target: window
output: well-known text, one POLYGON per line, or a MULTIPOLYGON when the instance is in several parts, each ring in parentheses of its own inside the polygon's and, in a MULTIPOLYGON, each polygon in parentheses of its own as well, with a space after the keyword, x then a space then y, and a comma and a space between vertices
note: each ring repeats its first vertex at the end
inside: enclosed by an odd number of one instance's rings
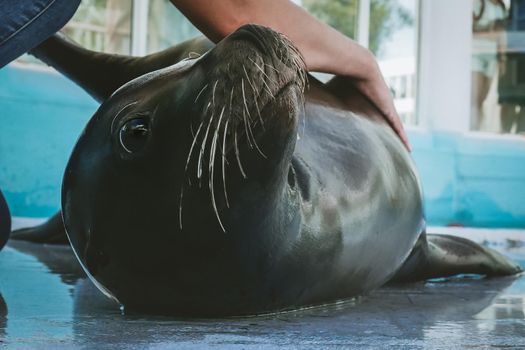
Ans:
POLYGON ((408 124, 417 124, 418 122, 415 112, 416 103, 417 45, 417 32, 418 0, 301 0, 301 4, 306 10, 320 20, 367 47, 376 55, 382 71, 394 97, 396 107, 403 121, 408 124))
POLYGON ((506 133, 525 133, 525 0, 473 0, 473 22, 472 57, 471 68, 472 74, 471 129, 475 131, 486 131, 506 133))
POLYGON ((83 0, 76 13, 72 19, 63 30, 64 33, 84 47, 97 51, 122 54, 129 54, 131 45, 131 12, 132 10, 131 1, 127 0, 83 0))
MULTIPOLYGON (((416 55, 418 0, 294 0, 314 16, 351 38, 370 48, 378 58, 383 73, 392 91, 396 107, 404 122, 410 124, 419 123, 415 114, 417 60, 416 55)), ((76 14, 63 30, 70 37, 84 47, 97 51, 112 53, 140 55, 159 51, 180 42, 201 34, 168 0, 146 0, 135 10, 132 5, 139 3, 128 0, 83 0, 76 14)), ((37 61, 24 55, 23 60, 37 61)), ((326 80, 330 77, 322 74, 321 79, 326 80)))
POLYGON ((416 103, 416 85, 415 87, 417 68, 417 18, 418 0, 370 0, 369 49, 376 55, 383 74, 392 91, 396 108, 404 123, 414 125, 419 124, 415 113, 416 103))
MULTIPOLYGON (((128 0, 83 0, 71 21, 61 30, 68 36, 82 46, 96 51, 123 54, 129 54, 131 45, 131 20, 132 2, 128 0)), ((18 59, 19 62, 40 64, 42 62, 27 54, 18 59)))
POLYGON ((323 22, 331 26, 351 38, 356 39, 357 35, 358 9, 359 11, 359 0, 302 0, 303 7, 311 14, 323 22))
POLYGON ((200 31, 192 25, 190 21, 181 13, 167 0, 150 0, 149 5, 148 24, 147 53, 156 52, 191 38, 201 35, 200 31))

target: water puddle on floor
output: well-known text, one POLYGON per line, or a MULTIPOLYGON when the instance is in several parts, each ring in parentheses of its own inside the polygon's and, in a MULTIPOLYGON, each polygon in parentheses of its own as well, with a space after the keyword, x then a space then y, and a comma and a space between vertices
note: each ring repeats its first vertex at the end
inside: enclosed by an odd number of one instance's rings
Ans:
MULTIPOLYGON (((0 346, 12 349, 36 348, 65 349, 85 348, 90 349, 135 349, 139 348, 166 349, 172 348, 197 349, 208 347, 223 349, 297 349, 366 348, 375 349, 391 347, 403 349, 417 348, 434 349, 492 348, 525 348, 525 277, 486 279, 473 278, 465 279, 457 278, 392 287, 385 287, 356 300, 304 310, 249 318, 190 320, 142 315, 122 315, 118 306, 106 298, 86 279, 69 247, 42 245, 12 241, 0 254, 0 346)), ((513 258, 525 268, 525 247, 514 239, 507 244, 494 244, 494 248, 513 258)))

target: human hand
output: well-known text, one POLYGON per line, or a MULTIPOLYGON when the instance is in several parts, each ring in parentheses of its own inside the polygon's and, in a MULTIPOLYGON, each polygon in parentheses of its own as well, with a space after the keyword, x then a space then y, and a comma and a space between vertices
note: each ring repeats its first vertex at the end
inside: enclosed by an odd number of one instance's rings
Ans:
POLYGON ((396 111, 392 95, 381 73, 377 64, 375 64, 375 68, 369 73, 368 77, 355 81, 355 85, 358 91, 362 93, 379 111, 396 133, 409 151, 411 151, 411 147, 399 115, 396 111))
POLYGON ((361 114, 372 119, 385 119, 398 136, 407 149, 411 151, 410 145, 399 116, 396 111, 390 91, 380 73, 375 78, 363 79, 355 80, 357 79, 341 76, 336 76, 327 83, 326 87, 345 104, 352 112, 361 114))

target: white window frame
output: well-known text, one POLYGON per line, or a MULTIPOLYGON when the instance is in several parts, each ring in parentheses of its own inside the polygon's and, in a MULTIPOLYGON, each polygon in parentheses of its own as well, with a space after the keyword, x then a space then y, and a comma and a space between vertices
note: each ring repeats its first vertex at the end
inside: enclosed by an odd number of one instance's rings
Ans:
POLYGON ((138 56, 143 56, 147 54, 147 40, 148 32, 149 10, 149 0, 133 0, 132 7, 131 32, 131 55, 138 56))
POLYGON ((471 100, 471 61, 472 29, 472 1, 442 0, 419 0, 418 71, 417 105, 416 109, 421 127, 436 130, 463 132, 469 132, 470 126, 471 100))
POLYGON ((367 48, 369 47, 370 25, 371 0, 359 0, 358 4, 357 29, 357 42, 361 45, 367 48))

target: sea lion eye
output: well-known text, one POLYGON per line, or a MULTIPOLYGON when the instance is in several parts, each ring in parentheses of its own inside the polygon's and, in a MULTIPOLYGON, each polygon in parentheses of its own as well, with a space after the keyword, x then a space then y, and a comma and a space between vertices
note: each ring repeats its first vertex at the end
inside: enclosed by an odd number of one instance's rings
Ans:
POLYGON ((135 153, 140 151, 145 146, 150 130, 149 126, 149 122, 144 118, 136 118, 129 120, 121 127, 119 135, 120 143, 127 153, 135 153))

